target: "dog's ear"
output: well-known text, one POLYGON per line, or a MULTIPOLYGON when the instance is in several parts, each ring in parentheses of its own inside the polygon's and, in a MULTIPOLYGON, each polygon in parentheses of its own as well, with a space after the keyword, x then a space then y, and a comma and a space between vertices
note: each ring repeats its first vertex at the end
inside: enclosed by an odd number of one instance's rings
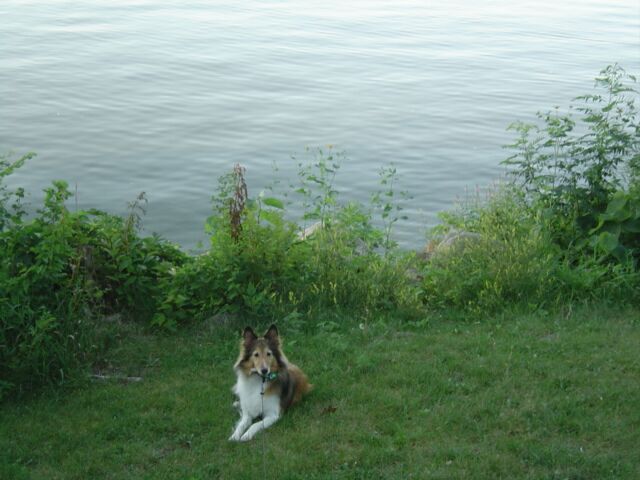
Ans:
POLYGON ((243 335, 243 344, 246 349, 250 348, 253 343, 257 340, 257 336, 251 327, 248 326, 244 328, 243 335))
POLYGON ((274 323, 272 324, 267 331, 264 336, 268 341, 275 343, 279 343, 279 336, 277 328, 274 323))

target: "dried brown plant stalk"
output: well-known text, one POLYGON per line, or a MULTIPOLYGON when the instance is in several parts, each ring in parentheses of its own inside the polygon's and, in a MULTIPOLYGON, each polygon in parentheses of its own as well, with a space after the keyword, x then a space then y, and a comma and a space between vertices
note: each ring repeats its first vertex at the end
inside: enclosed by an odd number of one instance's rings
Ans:
POLYGON ((247 187, 244 176, 245 174, 245 168, 236 163, 233 170, 234 188, 234 193, 229 205, 229 214, 231 231, 231 235, 235 242, 237 241, 242 230, 242 218, 248 197, 247 187))

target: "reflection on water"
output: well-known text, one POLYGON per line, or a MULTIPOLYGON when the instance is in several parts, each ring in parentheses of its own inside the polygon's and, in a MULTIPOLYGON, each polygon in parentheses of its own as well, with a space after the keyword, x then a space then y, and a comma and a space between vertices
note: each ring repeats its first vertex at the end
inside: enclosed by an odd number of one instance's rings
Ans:
POLYGON ((466 186, 486 185, 503 171, 498 163, 507 156, 501 146, 513 138, 504 129, 511 121, 532 119, 535 111, 565 104, 574 96, 591 90, 593 77, 608 63, 619 62, 632 74, 640 71, 640 4, 637 0, 609 1, 426 1, 394 0, 342 2, 299 1, 189 2, 150 0, 109 0, 71 3, 52 0, 4 0, 0 5, 0 151, 37 151, 40 156, 12 179, 36 193, 52 179, 61 177, 78 186, 80 207, 98 207, 117 213, 140 191, 147 191, 150 201, 146 227, 191 248, 200 239, 216 178, 238 161, 247 167, 250 191, 254 194, 274 179, 274 161, 283 175, 294 175, 294 155, 303 159, 305 147, 332 144, 349 155, 337 183, 346 199, 366 201, 377 185, 377 166, 394 161, 401 176, 401 186, 414 196, 407 210, 411 220, 398 228, 403 244, 417 247, 438 210, 447 209, 466 186))

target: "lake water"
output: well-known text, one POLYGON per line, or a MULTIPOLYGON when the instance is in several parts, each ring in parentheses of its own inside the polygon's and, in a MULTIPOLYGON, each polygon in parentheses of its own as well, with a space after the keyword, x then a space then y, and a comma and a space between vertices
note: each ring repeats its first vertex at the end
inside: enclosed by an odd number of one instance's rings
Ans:
POLYGON ((275 162, 284 176, 293 174, 296 164, 291 155, 305 160, 305 149, 331 144, 348 155, 336 183, 344 199, 366 201, 377 186, 378 166, 394 162, 400 175, 400 187, 414 195, 406 210, 411 219, 398 227, 398 238, 408 247, 422 244, 426 227, 435 223, 437 212, 447 208, 468 189, 489 184, 504 171, 499 164, 508 154, 501 146, 514 139, 505 126, 516 120, 532 120, 536 111, 568 104, 572 97, 591 91, 594 76, 609 63, 619 62, 629 73, 640 74, 640 0, 440 1, 381 0, 355 1, 213 1, 111 0, 75 1, 49 0, 1 0, 0 11, 0 152, 37 152, 39 156, 12 178, 12 184, 28 188, 33 206, 43 197, 38 192, 53 179, 66 179, 78 193, 78 205, 121 213, 140 190, 150 198, 145 227, 192 249, 204 238, 203 227, 217 177, 239 162, 247 168, 250 194, 256 194, 275 178, 272 167, 275 162))

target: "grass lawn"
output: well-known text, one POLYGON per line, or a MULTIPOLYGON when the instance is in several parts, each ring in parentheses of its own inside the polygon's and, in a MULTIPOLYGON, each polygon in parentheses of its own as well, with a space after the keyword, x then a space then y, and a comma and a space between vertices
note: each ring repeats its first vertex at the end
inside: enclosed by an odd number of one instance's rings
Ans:
POLYGON ((73 390, 46 392, 37 397, 0 406, 0 479, 176 478, 183 479, 239 478, 300 479, 506 478, 601 479, 640 478, 640 311, 603 309, 585 309, 556 315, 504 315, 491 321, 429 319, 417 324, 400 326, 388 321, 360 326, 353 322, 325 321, 312 328, 280 326, 288 357, 307 372, 316 390, 275 425, 246 445, 226 441, 237 418, 230 391, 234 378, 231 367, 237 355, 238 337, 230 326, 200 325, 171 336, 154 336, 130 328, 106 359, 111 371, 144 377, 140 383, 96 382, 73 390))

